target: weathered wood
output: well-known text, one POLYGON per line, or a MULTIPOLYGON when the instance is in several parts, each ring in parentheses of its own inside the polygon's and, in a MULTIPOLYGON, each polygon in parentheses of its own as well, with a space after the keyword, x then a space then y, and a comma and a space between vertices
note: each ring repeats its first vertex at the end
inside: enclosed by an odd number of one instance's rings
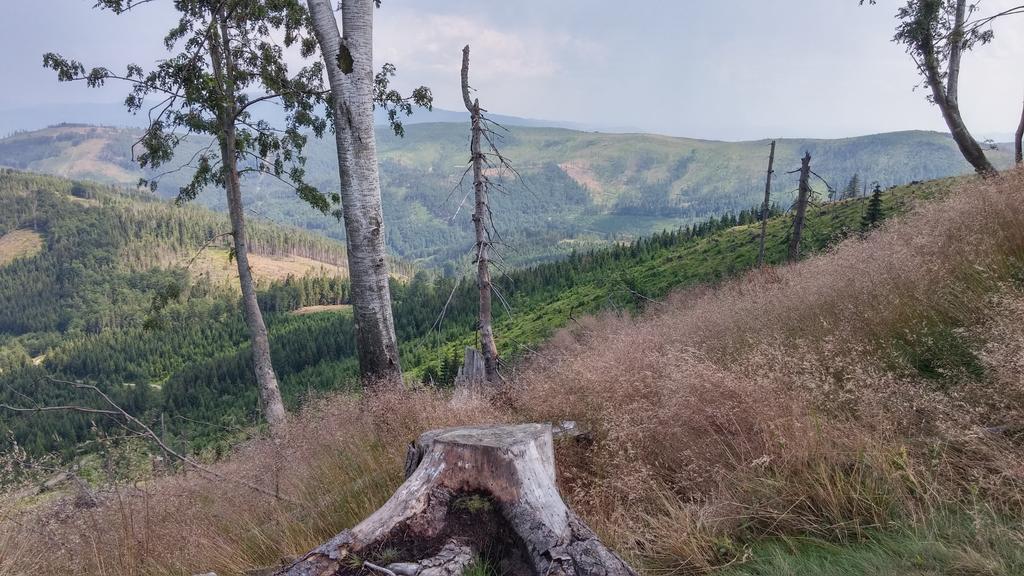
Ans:
POLYGON ((485 360, 480 351, 475 348, 467 346, 465 348, 463 365, 459 369, 454 382, 455 388, 471 388, 486 382, 487 378, 485 360))
POLYGON ((492 217, 488 198, 489 187, 484 174, 485 157, 482 148, 485 127, 479 100, 470 98, 469 73, 469 59, 470 49, 468 45, 463 50, 461 73, 461 84, 464 103, 471 118, 471 161, 475 199, 473 217, 476 245, 475 263, 477 264, 477 275, 479 299, 478 316, 478 334, 484 362, 486 381, 493 383, 498 382, 498 353, 492 325, 492 284, 490 270, 490 250, 492 245, 490 232, 487 223, 492 217))
POLYGON ((798 197, 797 198, 793 223, 793 228, 790 239, 788 256, 790 261, 794 261, 800 258, 800 249, 802 234, 805 222, 806 212, 810 197, 810 189, 809 180, 811 171, 810 166, 811 156, 808 151, 803 158, 800 173, 798 197))
POLYGON ((767 226, 768 214, 770 206, 770 202, 771 182, 774 170, 773 169, 776 146, 776 141, 772 140, 770 147, 770 152, 768 164, 764 197, 761 212, 761 226, 759 243, 758 266, 763 266, 765 258, 765 247, 767 226))
POLYGON ((556 488, 552 428, 544 423, 507 426, 451 428, 426 432, 410 447, 406 469, 412 471, 404 483, 380 509, 351 529, 342 532, 279 573, 288 576, 325 576, 375 572, 409 576, 460 575, 469 564, 467 558, 484 557, 507 574, 635 576, 635 572, 616 554, 603 545, 589 527, 565 505, 556 488), (389 563, 381 560, 386 549, 389 563))

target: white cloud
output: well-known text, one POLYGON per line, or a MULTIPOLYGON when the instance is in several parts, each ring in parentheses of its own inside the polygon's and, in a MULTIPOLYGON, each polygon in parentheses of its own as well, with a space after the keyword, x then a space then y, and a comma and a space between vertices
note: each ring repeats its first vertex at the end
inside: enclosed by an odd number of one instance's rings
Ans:
POLYGON ((388 10, 380 10, 375 21, 375 59, 377 63, 391 62, 397 66, 399 73, 398 83, 402 86, 425 84, 432 87, 437 105, 444 107, 458 106, 461 101, 459 81, 462 47, 471 45, 471 84, 479 90, 491 107, 507 107, 553 78, 565 72, 568 65, 581 59, 592 61, 602 53, 599 46, 564 32, 536 29, 500 29, 482 20, 457 14, 429 13, 402 6, 391 5, 388 10))

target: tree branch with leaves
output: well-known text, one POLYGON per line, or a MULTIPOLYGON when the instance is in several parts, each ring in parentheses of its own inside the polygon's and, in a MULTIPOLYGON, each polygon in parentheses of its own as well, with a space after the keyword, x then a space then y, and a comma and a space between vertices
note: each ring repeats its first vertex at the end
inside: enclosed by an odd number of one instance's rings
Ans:
MULTIPOLYGON (((929 101, 938 106, 955 142, 966 160, 973 166, 976 172, 984 176, 997 172, 986 156, 982 147, 970 133, 962 117, 959 104, 959 85, 963 54, 978 46, 990 43, 994 38, 993 22, 999 18, 1024 13, 1024 5, 1011 8, 989 16, 980 16, 981 2, 964 0, 907 0, 906 4, 896 11, 897 26, 893 41, 904 46, 914 62, 922 78, 922 85, 930 90, 929 101)), ((866 0, 870 4, 877 4, 877 0, 866 0)), ((859 0, 862 6, 865 0, 859 0)))
MULTIPOLYGON (((177 203, 188 202, 209 186, 223 188, 227 197, 234 256, 239 274, 243 312, 249 330, 255 378, 260 391, 264 414, 273 431, 284 422, 286 415, 271 360, 269 338, 256 296, 255 284, 249 264, 244 211, 242 175, 250 171, 268 173, 291 184, 299 198, 326 214, 341 200, 337 193, 325 194, 306 182, 304 148, 309 134, 320 137, 327 128, 327 120, 316 111, 327 103, 322 62, 313 62, 292 73, 284 56, 285 49, 296 45, 305 59, 312 55, 317 44, 309 32, 309 14, 299 0, 179 0, 174 3, 179 19, 162 40, 170 56, 148 71, 133 63, 121 74, 104 67, 87 68, 80 62, 51 52, 43 55, 44 66, 55 71, 60 82, 83 82, 98 89, 110 81, 126 82, 131 88, 124 105, 136 115, 145 109, 149 123, 132 148, 132 156, 142 169, 156 170, 174 161, 176 150, 185 139, 210 137, 217 145, 204 148, 189 161, 193 176, 177 193, 177 203), (282 107, 286 115, 284 126, 276 126, 253 113, 258 104, 272 101, 282 107)), ((149 2, 145 0, 100 0, 96 6, 119 15, 149 2)), ((156 190, 158 177, 139 182, 156 190)))

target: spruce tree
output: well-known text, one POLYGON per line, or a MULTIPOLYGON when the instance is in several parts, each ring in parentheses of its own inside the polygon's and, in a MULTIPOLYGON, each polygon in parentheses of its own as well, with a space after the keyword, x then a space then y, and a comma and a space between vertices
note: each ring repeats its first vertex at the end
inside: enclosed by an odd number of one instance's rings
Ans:
POLYGON ((859 174, 855 173, 848 182, 839 199, 842 200, 849 199, 857 197, 861 187, 859 174))
POLYGON ((879 224, 883 217, 882 200, 882 190, 879 184, 876 183, 866 211, 862 218, 861 225, 861 231, 864 233, 874 228, 879 224))

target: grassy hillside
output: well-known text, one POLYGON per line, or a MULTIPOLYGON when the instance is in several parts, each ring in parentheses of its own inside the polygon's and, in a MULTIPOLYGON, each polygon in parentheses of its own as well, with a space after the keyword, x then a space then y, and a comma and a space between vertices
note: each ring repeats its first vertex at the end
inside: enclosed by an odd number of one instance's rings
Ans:
MULTIPOLYGON (((168 436, 187 449, 220 451, 260 420, 246 339, 225 247, 216 246, 196 255, 197 248, 223 228, 222 218, 196 208, 179 209, 130 192, 13 172, 0 175, 6 230, 25 230, 35 201, 37 224, 47 249, 33 257, 21 258, 0 269, 0 347, 5 363, 0 374, 0 394, 7 402, 71 400, 74 391, 39 379, 86 379, 98 383, 146 418, 159 419, 168 436)), ((604 310, 643 309, 677 287, 725 279, 749 269, 756 259, 756 232, 749 211, 609 248, 578 251, 563 261, 512 271, 495 279, 501 303, 495 325, 502 354, 511 363, 580 316, 604 310)), ((355 383, 351 316, 343 306, 347 290, 340 247, 318 237, 256 223, 253 228, 254 268, 261 281, 260 297, 270 330, 275 364, 287 402, 293 407, 316 391, 343 389, 355 383)), ((407 270, 407 280, 392 284, 396 322, 405 371, 410 380, 444 385, 452 382, 465 346, 475 343, 475 288, 471 282, 407 270)), ((31 452, 67 451, 96 433, 85 417, 23 418, 0 414, 0 419, 31 452)), ((811 210, 805 245, 806 253, 818 251, 857 229, 865 203, 859 199, 821 205, 811 210)), ((949 185, 946 181, 895 189, 885 194, 886 213, 901 212, 912 199, 931 196, 949 185)), ((768 261, 782 262, 790 218, 777 215, 769 224, 768 261)))
MULTIPOLYGON (((116 485, 100 496, 100 505, 60 516, 73 498, 19 513, 0 539, 0 567, 51 573, 73 568, 83 574, 241 573, 305 551, 367 515, 387 498, 401 480, 408 439, 428 428, 469 423, 576 420, 591 432, 587 442, 558 442, 556 449, 562 495, 600 535, 645 574, 756 576, 922 576, 964 574, 1015 576, 1024 570, 1021 552, 1024 487, 1019 423, 1024 417, 1024 391, 1020 377, 1024 333, 1018 320, 1024 309, 1024 174, 1017 172, 986 182, 935 182, 886 194, 887 214, 916 207, 865 237, 853 233, 864 206, 857 200, 818 208, 811 217, 818 227, 808 248, 833 248, 791 265, 743 273, 752 245, 750 228, 728 220, 577 258, 566 269, 550 263, 529 272, 558 293, 551 306, 646 307, 645 313, 585 315, 548 308, 546 323, 567 325, 510 375, 511 385, 498 402, 430 389, 368 397, 338 394, 306 406, 281 441, 251 441, 214 467, 224 475, 274 486, 294 501, 276 501, 194 475, 169 475, 135 487, 116 485), (663 286, 718 277, 722 280, 660 295, 663 286)), ((786 234, 785 216, 772 222, 772 257, 776 259, 786 234)), ((110 449, 103 458, 112 467, 125 461, 125 448, 110 449)), ((523 304, 530 313, 545 297, 530 302, 526 275, 521 280, 523 304)))
MULTIPOLYGON (((505 256, 512 265, 524 265, 566 255, 574 249, 594 247, 635 238, 754 206, 761 201, 768 141, 730 143, 638 134, 602 134, 561 129, 516 127, 503 137, 503 150, 524 178, 504 178, 506 193, 493 196, 498 225, 512 247, 505 256)), ((431 267, 463 272, 472 243, 471 224, 467 212, 458 208, 469 189, 459 183, 466 164, 467 127, 458 123, 410 124, 403 139, 381 130, 378 137, 388 243, 395 254, 431 267)), ((901 132, 835 140, 779 140, 777 155, 776 201, 784 207, 791 202, 797 178, 784 172, 799 167, 799 157, 807 150, 814 156, 813 169, 835 188, 843 188, 855 173, 864 184, 896 185, 970 172, 949 136, 931 132, 901 132)), ((141 175, 129 159, 133 131, 70 125, 19 134, 0 140, 0 165, 71 177, 134 184, 141 175)), ((273 178, 263 177, 246 182, 251 208, 279 222, 297 225, 343 241, 343 231, 333 219, 315 213, 273 178)), ((337 166, 332 142, 313 141, 308 149, 310 181, 325 189, 337 187, 337 166)), ((160 194, 173 197, 188 174, 183 172, 164 176, 160 194)), ((223 195, 211 189, 198 202, 223 211, 223 195)), ((989 152, 998 167, 1010 165, 1010 151, 989 152)), ((185 143, 179 157, 189 158, 200 143, 185 143)), ((815 186, 826 196, 824 183, 816 181, 815 186)))

